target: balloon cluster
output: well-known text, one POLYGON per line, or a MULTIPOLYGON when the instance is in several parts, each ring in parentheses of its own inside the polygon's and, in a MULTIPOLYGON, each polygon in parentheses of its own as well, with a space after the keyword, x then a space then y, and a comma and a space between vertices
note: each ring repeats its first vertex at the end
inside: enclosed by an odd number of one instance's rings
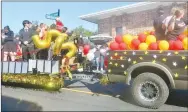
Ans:
POLYGON ((62 49, 63 50, 68 49, 69 51, 66 55, 66 57, 70 58, 74 56, 76 54, 77 50, 77 49, 76 45, 72 42, 64 42, 68 39, 68 35, 64 33, 62 33, 57 30, 49 30, 45 35, 44 39, 42 41, 39 36, 40 35, 36 35, 32 36, 33 43, 34 43, 37 48, 41 49, 45 49, 50 47, 51 46, 51 42, 54 41, 53 52, 54 55, 58 55, 62 49))
POLYGON ((188 38, 187 29, 186 29, 183 34, 179 35, 175 41, 171 40, 172 41, 161 40, 157 41, 156 37, 154 35, 154 31, 149 31, 142 33, 139 34, 135 36, 128 34, 121 36, 119 35, 115 37, 115 41, 111 41, 109 44, 109 48, 112 50, 188 50, 188 38))

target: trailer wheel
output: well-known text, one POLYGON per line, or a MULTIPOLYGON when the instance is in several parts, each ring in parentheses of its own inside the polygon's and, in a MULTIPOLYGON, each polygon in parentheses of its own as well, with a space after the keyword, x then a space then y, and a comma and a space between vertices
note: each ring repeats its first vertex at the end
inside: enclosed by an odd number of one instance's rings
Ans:
POLYGON ((157 74, 145 72, 139 75, 134 79, 132 84, 131 91, 134 101, 139 105, 143 107, 156 109, 158 108, 165 103, 169 95, 169 89, 167 85, 162 78, 157 75, 157 74))

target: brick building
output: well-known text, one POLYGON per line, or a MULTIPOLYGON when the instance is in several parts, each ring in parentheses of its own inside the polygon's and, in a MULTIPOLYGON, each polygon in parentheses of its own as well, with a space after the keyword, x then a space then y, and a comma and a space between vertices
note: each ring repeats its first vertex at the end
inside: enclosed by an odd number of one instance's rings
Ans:
MULTIPOLYGON (((94 13, 81 16, 80 17, 81 19, 94 23, 98 25, 98 32, 99 34, 103 33, 108 34, 114 37, 115 35, 120 34, 130 33, 131 34, 136 34, 143 31, 148 30, 152 30, 153 28, 153 19, 156 15, 156 11, 159 6, 162 5, 165 11, 165 15, 169 15, 170 13, 171 8, 175 5, 179 6, 177 7, 182 7, 186 8, 185 5, 187 3, 183 2, 174 3, 172 2, 141 2, 137 3, 112 9, 94 13)), ((185 17, 187 17, 187 13, 185 13, 185 17)))

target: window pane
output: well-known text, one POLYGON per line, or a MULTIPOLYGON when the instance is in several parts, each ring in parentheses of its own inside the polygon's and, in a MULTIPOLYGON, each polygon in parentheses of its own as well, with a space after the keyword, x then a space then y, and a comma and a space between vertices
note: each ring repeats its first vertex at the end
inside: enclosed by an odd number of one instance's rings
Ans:
POLYGON ((116 35, 122 35, 122 27, 116 27, 116 35))

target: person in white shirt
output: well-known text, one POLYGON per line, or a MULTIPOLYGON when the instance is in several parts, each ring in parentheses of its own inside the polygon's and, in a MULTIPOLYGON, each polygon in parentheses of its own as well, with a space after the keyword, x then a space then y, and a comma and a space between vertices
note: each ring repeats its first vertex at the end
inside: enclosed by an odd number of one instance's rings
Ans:
POLYGON ((104 59, 106 55, 106 50, 107 52, 106 47, 104 44, 102 47, 101 45, 100 52, 100 62, 101 72, 104 72, 104 59))
MULTIPOLYGON (((41 49, 37 54, 39 59, 49 59, 49 57, 48 54, 49 56, 48 50, 50 49, 41 49)), ((43 23, 40 24, 40 29, 39 36, 41 40, 44 40, 45 38, 45 34, 47 29, 47 25, 43 23)))

